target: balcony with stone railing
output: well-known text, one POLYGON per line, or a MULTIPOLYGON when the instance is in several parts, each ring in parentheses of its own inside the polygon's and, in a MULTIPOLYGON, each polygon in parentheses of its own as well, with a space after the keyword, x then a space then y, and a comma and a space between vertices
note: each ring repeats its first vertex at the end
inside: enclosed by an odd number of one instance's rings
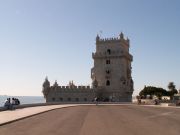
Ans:
POLYGON ((123 37, 119 38, 121 37, 106 38, 102 38, 98 37, 96 39, 96 44, 100 44, 111 43, 121 43, 126 45, 129 46, 129 42, 130 42, 128 38, 126 39, 123 37))
POLYGON ((112 58, 121 57, 125 57, 132 61, 133 60, 133 56, 127 52, 125 52, 121 51, 123 52, 116 51, 118 52, 113 51, 115 52, 111 52, 111 54, 109 54, 106 52, 101 52, 97 53, 96 51, 96 53, 92 53, 93 60, 95 58, 112 58))

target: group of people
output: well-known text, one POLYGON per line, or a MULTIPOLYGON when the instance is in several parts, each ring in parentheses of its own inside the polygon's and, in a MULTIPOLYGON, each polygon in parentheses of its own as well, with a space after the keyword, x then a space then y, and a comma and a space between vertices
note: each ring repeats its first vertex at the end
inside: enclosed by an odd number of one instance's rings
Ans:
POLYGON ((12 106, 16 105, 20 105, 20 103, 19 99, 15 98, 10 99, 12 98, 7 98, 4 104, 4 106, 6 109, 10 109, 11 110, 15 108, 12 106))

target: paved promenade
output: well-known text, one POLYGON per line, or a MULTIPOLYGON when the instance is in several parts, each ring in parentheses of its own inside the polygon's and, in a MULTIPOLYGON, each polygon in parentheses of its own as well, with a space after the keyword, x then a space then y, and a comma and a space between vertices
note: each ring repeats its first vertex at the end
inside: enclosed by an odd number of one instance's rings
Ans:
POLYGON ((23 118, 38 114, 44 112, 59 108, 62 108, 72 106, 78 106, 75 104, 73 105, 56 105, 42 106, 32 107, 24 108, 13 110, 4 111, 0 112, 0 125, 1 125, 15 121, 23 118))
POLYGON ((180 109, 173 107, 157 107, 130 105, 97 105, 99 106, 91 105, 83 105, 85 106, 67 107, 62 109, 58 109, 36 115, 15 122, 0 126, 0 134, 5 135, 66 135, 179 135, 180 131, 179 124, 180 126, 180 109))

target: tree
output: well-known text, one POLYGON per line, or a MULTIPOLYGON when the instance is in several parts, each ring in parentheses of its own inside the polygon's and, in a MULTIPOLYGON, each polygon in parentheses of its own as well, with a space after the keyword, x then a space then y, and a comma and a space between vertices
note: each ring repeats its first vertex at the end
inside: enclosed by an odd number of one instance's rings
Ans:
POLYGON ((175 90, 175 87, 174 82, 169 82, 168 87, 169 91, 171 91, 175 90))
POLYGON ((154 95, 158 97, 160 100, 162 96, 170 96, 171 100, 173 99, 174 94, 177 94, 178 92, 175 85, 174 86, 174 82, 169 82, 168 87, 169 91, 165 90, 166 89, 151 86, 147 86, 147 88, 145 85, 144 89, 141 90, 139 94, 140 97, 142 98, 146 98, 148 94, 151 98, 153 95, 154 95))
POLYGON ((178 92, 174 83, 175 82, 169 82, 168 87, 169 91, 168 92, 169 97, 170 95, 171 101, 173 98, 174 94, 177 94, 178 92))
POLYGON ((145 86, 143 90, 140 91, 139 95, 144 98, 148 97, 147 96, 147 95, 151 95, 149 96, 152 97, 154 95, 158 97, 160 100, 162 96, 167 96, 168 94, 166 90, 162 88, 159 88, 151 86, 146 86, 148 87, 145 86))

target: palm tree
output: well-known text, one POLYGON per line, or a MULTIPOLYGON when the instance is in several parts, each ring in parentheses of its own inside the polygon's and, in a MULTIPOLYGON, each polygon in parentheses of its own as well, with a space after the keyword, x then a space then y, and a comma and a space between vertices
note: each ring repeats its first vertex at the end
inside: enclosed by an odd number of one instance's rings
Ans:
POLYGON ((169 91, 169 95, 172 101, 174 94, 177 94, 178 92, 175 85, 174 86, 174 82, 169 82, 168 87, 169 91))
POLYGON ((173 91, 175 88, 174 82, 169 82, 168 87, 169 91, 173 91))

